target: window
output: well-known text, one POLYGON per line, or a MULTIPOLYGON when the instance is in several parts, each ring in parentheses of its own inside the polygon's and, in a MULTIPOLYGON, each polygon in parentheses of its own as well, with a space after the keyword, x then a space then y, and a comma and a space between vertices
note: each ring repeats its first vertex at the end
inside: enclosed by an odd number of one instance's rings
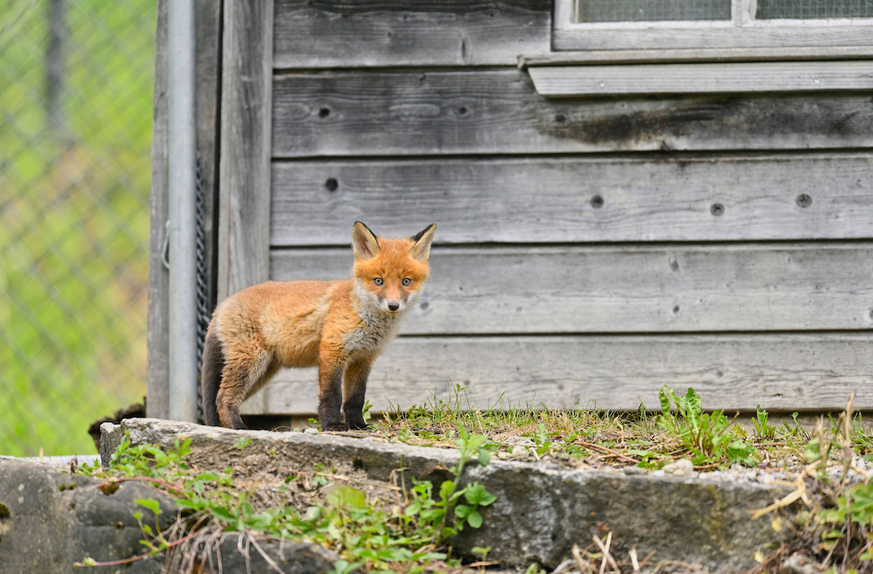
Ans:
POLYGON ((551 53, 520 56, 519 65, 528 70, 537 92, 546 97, 630 96, 635 95, 873 91, 873 0, 557 0, 551 53))
POLYGON ((587 50, 730 49, 762 48, 860 46, 873 45, 873 0, 557 0, 553 47, 557 50, 587 50))

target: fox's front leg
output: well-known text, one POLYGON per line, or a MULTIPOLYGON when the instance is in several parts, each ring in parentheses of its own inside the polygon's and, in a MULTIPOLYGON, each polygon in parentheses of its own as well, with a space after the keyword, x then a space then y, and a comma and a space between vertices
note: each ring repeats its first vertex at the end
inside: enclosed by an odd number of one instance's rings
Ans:
POLYGON ((342 422, 340 412, 342 401, 342 385, 345 363, 333 360, 320 360, 319 365, 319 400, 318 413, 323 431, 344 431, 349 428, 342 422))
POLYGON ((372 361, 362 360, 350 364, 345 371, 344 384, 344 397, 343 410, 347 426, 351 429, 368 429, 363 417, 363 409, 368 376, 370 372, 372 361))

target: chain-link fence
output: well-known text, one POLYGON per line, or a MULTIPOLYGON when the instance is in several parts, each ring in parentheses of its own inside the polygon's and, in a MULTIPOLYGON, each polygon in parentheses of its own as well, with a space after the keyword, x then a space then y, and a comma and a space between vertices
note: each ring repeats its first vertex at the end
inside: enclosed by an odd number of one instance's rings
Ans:
POLYGON ((42 447, 46 455, 96 452, 86 430, 91 422, 131 403, 141 401, 145 392, 148 219, 156 9, 155 0, 7 0, 0 12, 0 310, 0 455, 37 455, 42 447))

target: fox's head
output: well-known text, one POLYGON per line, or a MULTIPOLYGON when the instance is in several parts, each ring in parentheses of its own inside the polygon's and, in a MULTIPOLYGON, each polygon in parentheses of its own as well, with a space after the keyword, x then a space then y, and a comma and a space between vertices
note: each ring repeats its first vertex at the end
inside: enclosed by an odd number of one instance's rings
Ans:
POLYGON ((399 313, 415 302, 429 276, 428 259, 436 225, 432 224, 419 233, 411 237, 396 239, 378 238, 367 226, 360 222, 356 222, 353 227, 352 244, 355 260, 353 272, 357 282, 359 295, 374 307, 391 314, 399 313))

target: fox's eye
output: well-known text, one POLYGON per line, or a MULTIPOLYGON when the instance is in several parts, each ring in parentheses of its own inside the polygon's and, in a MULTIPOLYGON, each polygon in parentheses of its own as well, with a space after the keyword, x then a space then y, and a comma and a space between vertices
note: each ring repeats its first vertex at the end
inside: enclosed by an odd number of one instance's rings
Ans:
POLYGON ((411 283, 411 279, 409 278, 404 278, 402 281, 402 285, 405 286, 409 286, 411 283))
POLYGON ((384 280, 380 277, 376 277, 375 279, 374 277, 374 282, 377 286, 381 286, 384 282, 384 280))

